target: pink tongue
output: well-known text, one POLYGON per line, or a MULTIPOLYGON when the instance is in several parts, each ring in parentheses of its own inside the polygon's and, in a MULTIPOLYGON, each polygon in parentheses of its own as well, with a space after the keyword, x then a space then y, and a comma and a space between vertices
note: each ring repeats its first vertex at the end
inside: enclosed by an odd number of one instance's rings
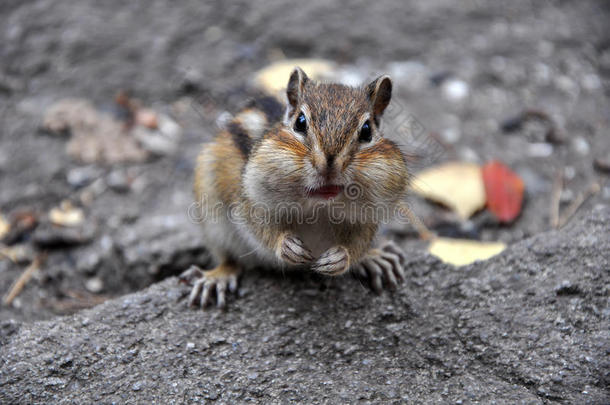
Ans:
POLYGON ((327 185, 329 186, 325 186, 312 190, 310 193, 311 195, 320 197, 328 199, 334 197, 340 193, 342 189, 342 187, 341 186, 333 185, 327 185))

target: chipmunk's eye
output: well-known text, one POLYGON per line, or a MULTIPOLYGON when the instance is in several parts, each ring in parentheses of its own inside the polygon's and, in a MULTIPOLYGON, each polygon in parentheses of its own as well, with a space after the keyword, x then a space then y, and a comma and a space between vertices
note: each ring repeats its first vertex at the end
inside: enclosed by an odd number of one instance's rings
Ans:
POLYGON ((363 125, 360 132, 359 138, 359 142, 363 143, 372 141, 372 133, 370 123, 368 119, 363 125))
POLYGON ((301 112, 298 116, 295 122, 294 126, 294 130, 299 133, 306 134, 307 128, 307 121, 305 115, 301 112))

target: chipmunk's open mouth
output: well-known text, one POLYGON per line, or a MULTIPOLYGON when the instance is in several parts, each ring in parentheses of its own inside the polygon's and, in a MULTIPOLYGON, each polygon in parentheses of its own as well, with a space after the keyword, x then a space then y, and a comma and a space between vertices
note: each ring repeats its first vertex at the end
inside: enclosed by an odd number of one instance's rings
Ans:
POLYGON ((308 196, 311 197, 317 198, 330 199, 336 197, 343 189, 343 185, 328 185, 313 189, 308 192, 308 196))

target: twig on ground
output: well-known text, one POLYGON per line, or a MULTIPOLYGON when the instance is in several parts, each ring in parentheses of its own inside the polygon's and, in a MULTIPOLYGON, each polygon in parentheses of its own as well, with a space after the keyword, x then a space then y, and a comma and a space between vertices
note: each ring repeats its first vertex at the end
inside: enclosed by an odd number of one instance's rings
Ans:
POLYGON ((62 293, 68 298, 57 300, 53 300, 45 302, 45 306, 51 308, 56 312, 63 313, 71 313, 79 310, 93 307, 102 303, 111 298, 110 296, 104 295, 89 294, 87 292, 75 290, 62 290, 62 293))
POLYGON ((401 214, 408 218, 408 219, 415 228, 419 235, 421 239, 426 240, 431 240, 435 236, 433 232, 431 232, 410 208, 402 201, 399 206, 399 210, 401 214))
POLYGON ((584 193, 580 193, 577 197, 566 209, 563 214, 560 218, 558 224, 558 228, 562 228, 572 217, 577 211, 589 198, 598 193, 601 189, 600 183, 594 182, 589 187, 584 193))
POLYGON ((3 304, 9 306, 13 301, 19 294, 31 278, 35 271, 39 269, 41 264, 47 256, 44 253, 37 256, 33 261, 23 272, 18 279, 14 282, 9 291, 3 298, 3 304))
POLYGON ((551 195, 550 216, 550 225, 552 229, 557 229, 559 225, 559 221, 560 199, 563 187, 563 170, 558 170, 555 176, 551 195))

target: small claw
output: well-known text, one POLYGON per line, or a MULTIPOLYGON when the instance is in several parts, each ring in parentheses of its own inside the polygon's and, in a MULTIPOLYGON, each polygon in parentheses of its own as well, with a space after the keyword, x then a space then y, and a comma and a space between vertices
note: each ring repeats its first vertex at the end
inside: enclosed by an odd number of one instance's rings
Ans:
POLYGON ((179 282, 187 285, 192 285, 193 281, 199 279, 203 276, 204 272, 198 266, 192 265, 189 268, 178 276, 178 280, 179 282))
POLYGON ((370 283, 372 288, 375 293, 380 294, 381 294, 382 290, 382 280, 380 274, 376 273, 372 274, 372 275, 370 283))
POLYGON ((205 309, 210 301, 210 300, 212 288, 214 285, 213 283, 208 281, 209 282, 206 282, 203 288, 200 299, 200 307, 205 309))
POLYGON ((374 257, 364 259, 362 262, 362 266, 363 266, 366 272, 365 277, 369 279, 369 283, 371 287, 376 293, 380 293, 382 290, 382 276, 385 275, 385 271, 383 268, 384 264, 376 261, 374 257))
POLYGON ((233 276, 229 279, 228 288, 231 293, 235 293, 237 291, 238 285, 238 280, 237 276, 233 276))
POLYGON ((371 249, 368 254, 359 264, 356 268, 356 271, 368 278, 372 289, 377 293, 381 292, 383 285, 392 290, 398 288, 398 285, 405 281, 405 273, 404 268, 405 256, 393 242, 387 242, 379 249, 371 249))
POLYGON ((405 281, 405 274, 403 264, 404 266, 404 261, 401 261, 398 255, 393 253, 383 252, 381 256, 383 259, 390 263, 395 277, 399 280, 399 284, 405 281))
POLYGON ((397 280, 393 272, 393 267, 391 263, 385 260, 384 260, 383 256, 372 259, 381 267, 382 271, 382 275, 385 282, 390 289, 396 289, 398 286, 397 280))
POLYGON ((367 272, 365 267, 364 267, 361 262, 355 269, 355 272, 356 270, 358 276, 362 278, 368 278, 367 272))
POLYGON ((299 238, 293 235, 289 235, 284 238, 282 243, 280 255, 283 260, 291 264, 298 265, 303 265, 311 262, 313 258, 311 251, 306 247, 303 241, 299 238))
POLYGON ((225 297, 227 288, 227 284, 225 281, 221 281, 216 284, 216 288, 217 306, 219 308, 224 308, 225 306, 226 301, 225 297))
POLYGON ((404 252, 395 242, 391 241, 386 241, 382 247, 382 251, 392 253, 396 255, 397 255, 399 259, 399 263, 403 266, 406 261, 406 257, 404 252))
POLYGON ((349 255, 346 249, 341 246, 336 246, 329 249, 320 256, 312 266, 312 270, 321 273, 334 276, 344 273, 349 268, 349 255))
POLYGON ((191 292, 189 296, 188 303, 189 306, 194 306, 197 297, 200 293, 205 282, 205 278, 201 278, 197 280, 196 280, 192 288, 191 292))
POLYGON ((179 277, 182 279, 192 282, 193 286, 189 295, 188 302, 188 306, 195 306, 197 302, 201 308, 205 308, 214 303, 219 307, 223 307, 226 305, 227 291, 234 292, 237 290, 240 269, 231 263, 225 263, 212 270, 204 271, 193 265, 179 277))

